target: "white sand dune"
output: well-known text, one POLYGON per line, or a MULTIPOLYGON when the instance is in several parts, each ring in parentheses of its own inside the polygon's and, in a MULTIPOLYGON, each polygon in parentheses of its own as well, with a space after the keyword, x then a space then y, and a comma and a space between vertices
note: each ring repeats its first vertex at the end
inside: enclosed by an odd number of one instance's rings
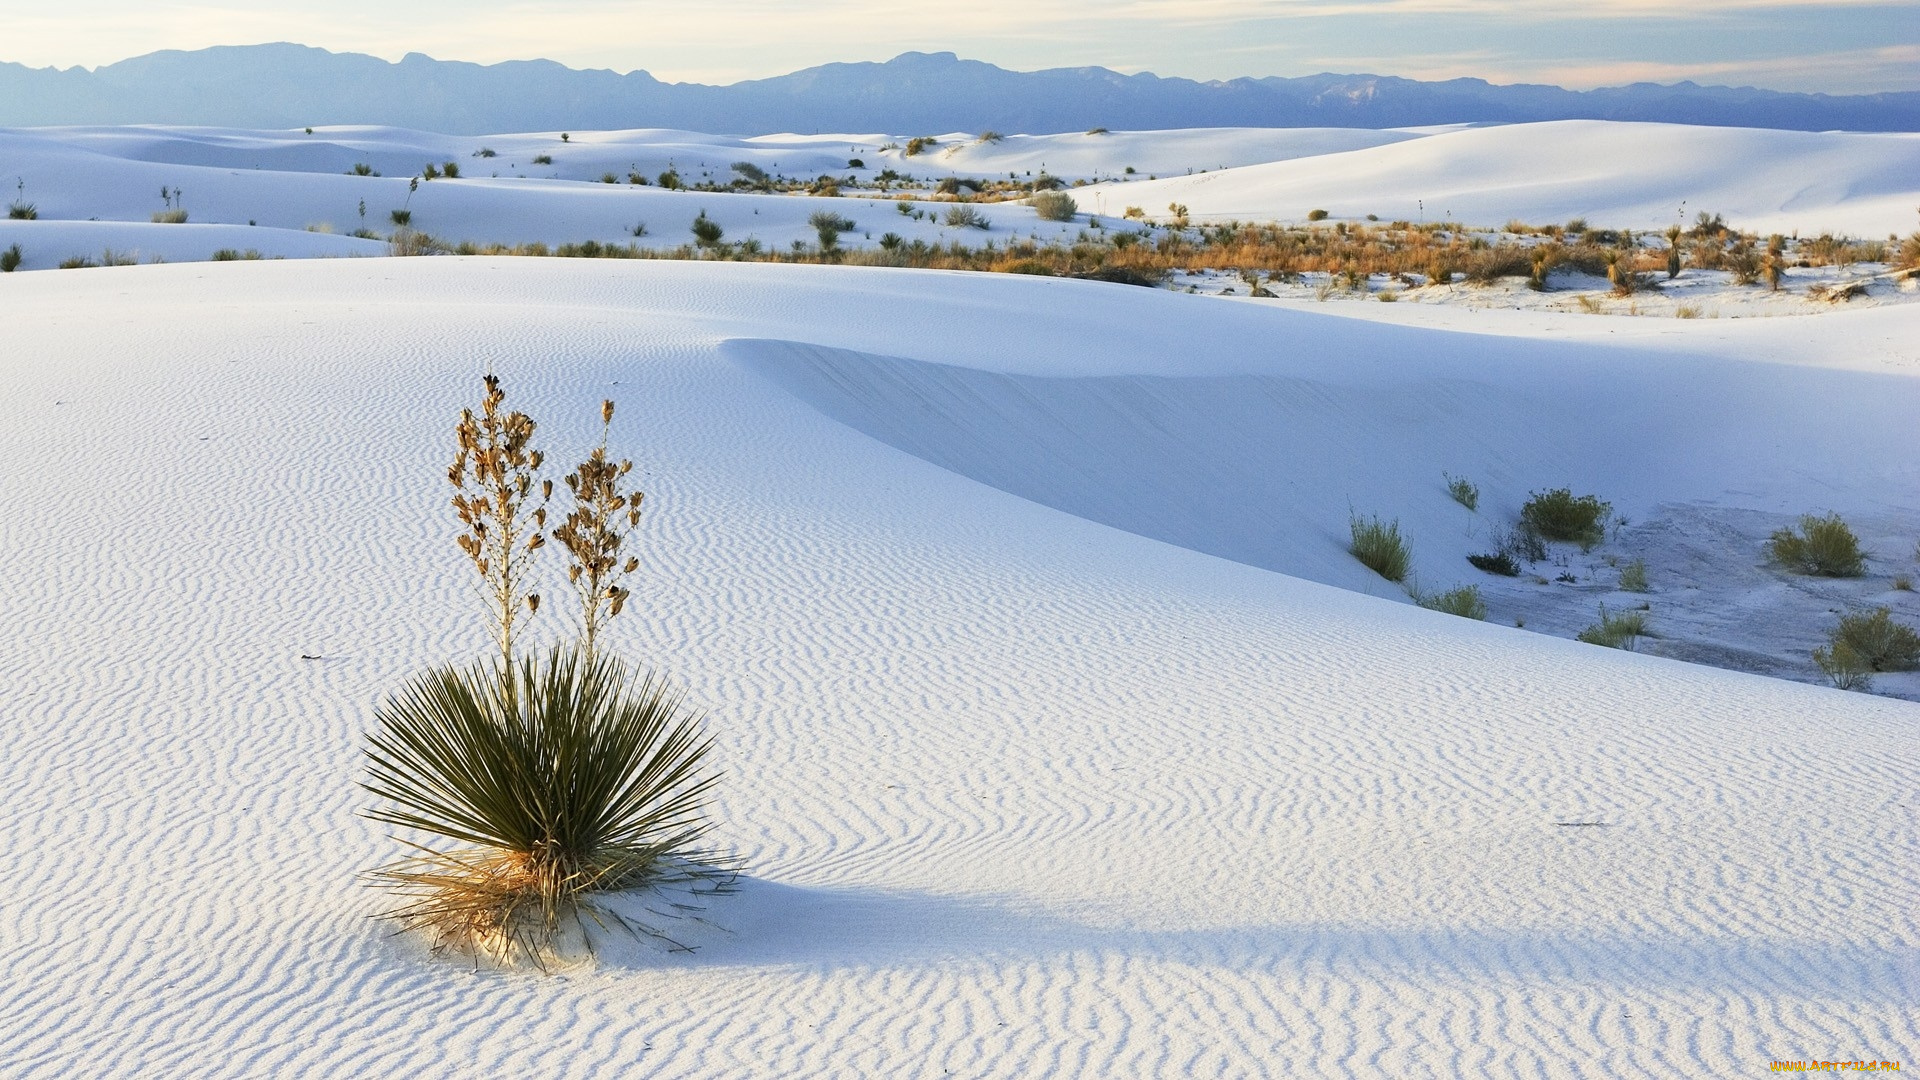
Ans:
POLYGON ((356 230, 391 231, 390 212, 409 210, 413 226, 447 243, 631 243, 671 248, 691 241, 690 224, 702 213, 722 225, 728 241, 752 239, 777 250, 817 240, 809 216, 827 210, 854 221, 842 244, 870 248, 888 233, 930 243, 1073 239, 1096 216, 1113 226, 1129 206, 1164 220, 1170 203, 1185 204, 1199 220, 1298 220, 1317 207, 1342 218, 1425 219, 1494 227, 1513 218, 1544 224, 1583 216, 1599 227, 1660 228, 1705 209, 1741 228, 1876 236, 1913 229, 1920 191, 1920 135, 1835 134, 1573 121, 1496 127, 1375 131, 1348 129, 1220 129, 1007 136, 995 142, 956 132, 910 158, 900 137, 865 135, 729 137, 660 130, 464 137, 375 127, 286 132, 154 127, 0 129, 0 180, 39 211, 40 222, 0 221, 0 247, 21 244, 27 269, 45 269, 110 248, 178 261, 205 258, 225 246, 282 258, 377 253, 377 242, 346 238, 356 230), (892 167, 925 180, 946 174, 990 178, 1048 172, 1067 180, 1114 178, 1135 167, 1135 178, 1073 189, 1081 214, 1072 222, 1044 222, 1024 203, 976 203, 991 228, 945 227, 939 204, 917 221, 871 191, 843 198, 679 191, 630 185, 626 177, 677 169, 687 183, 731 181, 738 160, 787 176, 861 175, 892 167), (249 228, 247 233, 152 234, 146 226, 172 189, 194 224, 249 228), (449 160, 462 167, 461 179, 429 181, 410 193, 409 178, 449 160), (98 223, 94 231, 48 228, 53 223, 98 223), (311 228, 331 231, 342 240, 294 236, 311 228), (346 175, 358 163, 385 175, 346 175))
POLYGON ((1869 511, 1913 503, 1916 308, 1754 324, 1670 322, 1620 333, 1531 314, 1473 336, 1087 283, 844 268, 542 260, 418 259, 116 268, 2 278, 13 411, 0 436, 0 655, 9 685, 0 816, 0 1058, 9 1076, 1406 1076, 1744 1076, 1776 1059, 1909 1058, 1919 1042, 1918 706, 1608 650, 1445 616, 1288 575, 1344 580, 1337 552, 1348 505, 1439 515, 1431 478, 1462 452, 1503 490, 1578 478, 1634 505, 1672 497, 1869 511), (452 422, 490 363, 559 461, 587 447, 602 396, 621 401, 613 440, 642 464, 645 573, 615 643, 687 684, 719 740, 718 840, 751 864, 743 893, 715 904, 691 957, 623 947, 559 976, 469 971, 366 919, 379 903, 353 876, 395 854, 354 787, 373 705, 423 665, 478 655, 487 636, 444 501, 452 422), (1830 473, 1837 438, 1886 458, 1830 473), (1132 505, 1102 461, 1140 473, 1132 505), (1024 439, 1031 469, 1013 470, 1003 442, 1024 439), (1486 421, 1464 433, 1438 401, 1486 421), (1606 410, 1634 426, 1606 441, 1606 410))
POLYGON ((1334 217, 1442 221, 1491 226, 1515 219, 1534 224, 1560 223, 1582 216, 1596 226, 1654 229, 1691 221, 1697 212, 1721 213, 1730 224, 1748 230, 1873 236, 1913 230, 1920 198, 1920 134, 1815 133, 1603 121, 1559 121, 1461 130, 1369 149, 1148 182, 1100 186, 1081 196, 1137 206, 1160 218, 1174 201, 1204 220, 1304 220, 1311 209, 1325 209, 1334 217))

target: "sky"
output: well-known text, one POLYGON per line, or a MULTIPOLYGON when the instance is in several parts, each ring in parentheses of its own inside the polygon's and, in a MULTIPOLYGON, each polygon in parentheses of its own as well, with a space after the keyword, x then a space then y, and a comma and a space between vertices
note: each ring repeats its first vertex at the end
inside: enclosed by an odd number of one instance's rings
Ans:
POLYGON ((643 69, 664 80, 727 83, 838 61, 886 60, 904 51, 949 51, 1017 70, 1088 65, 1200 79, 1341 72, 1437 79, 1470 76, 1501 83, 1544 82, 1580 89, 1639 81, 1706 83, 1834 93, 1920 90, 1920 0, 1614 0, 1570 5, 1554 0, 972 0, 955 5, 874 0, 412 0, 195 0, 65 0, 61 4, 0 0, 0 59, 38 67, 95 67, 152 51, 282 41, 397 60, 408 52, 481 63, 544 57, 577 68, 643 69))

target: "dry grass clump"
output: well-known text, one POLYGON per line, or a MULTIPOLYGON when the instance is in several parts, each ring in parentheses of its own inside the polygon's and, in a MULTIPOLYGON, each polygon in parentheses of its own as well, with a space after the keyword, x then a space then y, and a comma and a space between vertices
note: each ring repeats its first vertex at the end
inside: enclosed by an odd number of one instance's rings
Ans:
POLYGON ((1410 549, 1400 531, 1397 519, 1384 524, 1377 516, 1364 520, 1355 514, 1350 517, 1350 551, 1361 563, 1390 581, 1403 582, 1411 565, 1410 549))
POLYGON ((545 455, 531 445, 538 426, 524 412, 506 410, 499 378, 488 374, 480 411, 465 410, 456 426, 457 454, 448 474, 462 531, 456 542, 481 576, 499 655, 466 668, 443 666, 416 677, 377 713, 381 728, 368 739, 366 789, 383 801, 368 817, 466 846, 444 849, 406 841, 416 855, 373 872, 374 884, 401 895, 401 905, 381 914, 408 930, 431 932, 436 948, 544 965, 571 931, 591 950, 590 922, 673 941, 656 926, 612 909, 594 894, 677 882, 704 894, 726 889, 727 867, 693 846, 705 832, 704 797, 716 779, 703 765, 711 743, 674 694, 650 674, 637 679, 601 647, 600 634, 630 598, 620 581, 639 561, 622 555, 628 531, 638 524, 641 493, 622 489, 632 462, 613 463, 606 449, 614 403, 603 402, 601 444, 565 478, 574 507, 552 536, 568 554, 568 573, 581 603, 581 637, 536 659, 516 652, 522 622, 540 612, 540 594, 531 591, 534 553, 543 548, 552 481, 539 478, 545 455))
POLYGON ((1770 560, 1791 570, 1811 575, 1831 577, 1860 577, 1866 572, 1866 558, 1853 531, 1836 512, 1823 517, 1803 515, 1798 533, 1792 527, 1776 530, 1765 545, 1770 560))
POLYGON ((1470 511, 1476 511, 1479 494, 1477 485, 1463 477, 1456 477, 1448 473, 1442 472, 1449 495, 1452 499, 1470 511))
POLYGON ((1624 591, 1642 593, 1649 591, 1649 584, 1646 565, 1643 559, 1636 558, 1620 569, 1619 588, 1624 591))

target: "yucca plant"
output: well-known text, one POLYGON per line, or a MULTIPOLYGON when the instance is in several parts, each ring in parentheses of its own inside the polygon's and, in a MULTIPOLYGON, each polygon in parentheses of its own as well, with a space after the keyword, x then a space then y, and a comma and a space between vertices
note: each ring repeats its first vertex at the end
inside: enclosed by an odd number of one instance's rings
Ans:
POLYGON ((417 856, 372 872, 377 884, 404 897, 402 905, 384 914, 408 930, 430 931, 438 949, 455 948, 505 961, 522 956, 540 965, 554 953, 557 937, 573 927, 592 946, 584 919, 636 931, 677 944, 663 930, 594 902, 592 893, 687 882, 706 893, 727 888, 728 872, 695 846, 707 829, 702 800, 718 777, 703 766, 712 742, 665 684, 650 676, 635 684, 620 661, 558 647, 541 660, 526 658, 505 673, 493 662, 435 669, 416 678, 379 711, 381 730, 368 738, 366 790, 382 801, 367 817, 467 845, 443 851, 416 844, 417 856))
POLYGON ((440 947, 543 962, 560 951, 557 938, 575 928, 590 951, 589 919, 680 945, 656 926, 594 900, 595 893, 677 884, 703 894, 726 890, 734 868, 693 847, 706 830, 702 799, 716 779, 702 764, 711 744, 679 699, 651 674, 639 679, 597 647, 598 630, 622 609, 628 594, 618 581, 638 566, 634 557, 619 563, 627 531, 637 524, 641 494, 621 488, 632 462, 610 462, 606 442, 615 405, 603 402, 601 444, 566 479, 575 506, 552 536, 571 555, 570 573, 583 605, 583 637, 538 659, 515 652, 516 625, 539 610, 539 596, 528 591, 534 553, 542 549, 551 482, 537 478, 544 454, 530 446, 537 424, 524 413, 506 410, 499 378, 488 374, 480 411, 464 410, 457 426, 458 455, 447 473, 463 532, 456 541, 483 579, 498 652, 468 668, 442 666, 416 677, 378 711, 379 729, 368 738, 365 789, 383 801, 366 816, 465 846, 447 850, 407 840, 415 856, 372 872, 376 883, 405 897, 402 905, 382 913, 406 930, 431 931, 440 947))

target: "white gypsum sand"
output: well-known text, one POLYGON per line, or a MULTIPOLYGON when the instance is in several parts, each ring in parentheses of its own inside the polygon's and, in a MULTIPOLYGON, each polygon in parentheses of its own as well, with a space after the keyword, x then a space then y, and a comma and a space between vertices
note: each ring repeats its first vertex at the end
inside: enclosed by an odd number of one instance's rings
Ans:
POLYGON ((1736 324, 1348 305, 1436 325, 1401 326, 1090 283, 844 268, 506 259, 415 259, 137 267, 0 278, 9 324, 0 647, 16 696, 6 726, 0 1057, 16 1075, 668 1075, 1745 1075, 1780 1057, 1908 1057, 1915 1026, 1915 704, 1623 653, 1428 612, 1305 579, 1376 590, 1343 552, 1347 506, 1405 519, 1429 585, 1454 565, 1441 469, 1474 476, 1492 513, 1536 487, 1569 483, 1638 513, 1670 500, 1788 513, 1810 503, 1870 519, 1912 509, 1916 307, 1736 324), (381 903, 354 878, 396 849, 358 810, 359 746, 375 702, 424 665, 482 654, 488 637, 444 500, 452 422, 490 363, 562 461, 594 440, 601 398, 620 400, 614 436, 649 494, 634 605, 611 644, 686 683, 718 739, 717 838, 751 865, 744 892, 717 905, 692 957, 619 946, 559 977, 469 971, 364 918, 381 903), (1017 420, 1050 407, 1094 446, 1145 468, 1134 496, 1066 451, 1009 475, 997 439, 1065 445, 1066 432, 1017 420), (1172 486, 1192 477, 1251 488, 1244 502, 1172 486), (1155 463, 1169 432, 1199 434, 1188 456, 1155 463), (1259 470, 1225 456, 1242 445, 1270 456, 1259 470))

